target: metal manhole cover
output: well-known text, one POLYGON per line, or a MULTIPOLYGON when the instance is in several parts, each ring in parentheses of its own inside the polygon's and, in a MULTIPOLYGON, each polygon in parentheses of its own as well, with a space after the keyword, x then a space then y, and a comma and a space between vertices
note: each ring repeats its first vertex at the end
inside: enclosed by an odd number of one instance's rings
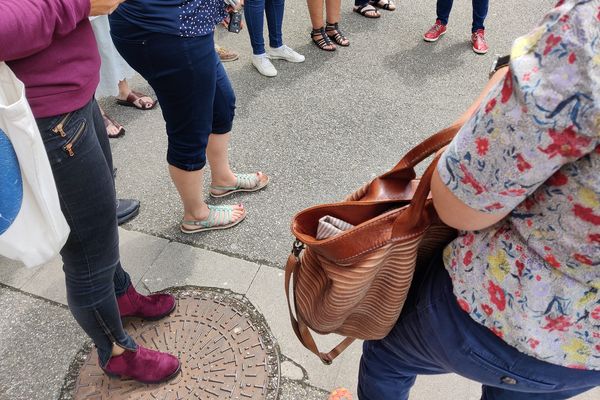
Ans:
POLYGON ((125 328, 138 344, 177 355, 182 362, 182 370, 178 377, 163 385, 148 385, 129 380, 121 380, 107 377, 99 368, 96 351, 92 350, 83 364, 75 381, 72 399, 159 399, 163 400, 196 399, 206 400, 223 399, 262 399, 271 400, 277 397, 279 382, 279 353, 263 319, 243 297, 212 291, 182 291, 175 294, 179 300, 175 312, 163 320, 152 322, 136 319, 127 322, 125 328))

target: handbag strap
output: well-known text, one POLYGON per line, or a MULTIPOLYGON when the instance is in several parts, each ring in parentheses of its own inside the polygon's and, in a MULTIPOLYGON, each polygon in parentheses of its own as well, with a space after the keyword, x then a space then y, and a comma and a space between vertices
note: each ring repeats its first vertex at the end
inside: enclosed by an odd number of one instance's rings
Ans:
POLYGON ((430 164, 422 176, 406 213, 400 214, 394 223, 392 230, 392 237, 398 236, 400 232, 405 231, 409 228, 415 227, 420 222, 431 188, 431 181, 441 155, 438 155, 430 164))
MULTIPOLYGON (((320 352, 312 335, 308 327, 299 314, 295 312, 296 318, 292 310, 289 288, 292 276, 294 276, 294 281, 297 272, 301 265, 299 254, 302 248, 294 244, 294 250, 288 259, 285 271, 285 289, 291 323, 294 331, 297 337, 303 346, 319 357, 324 364, 328 365, 352 343, 356 339, 347 337, 331 350, 327 353, 320 352)), ((296 311, 295 306, 294 300, 294 311, 296 311)))
POLYGON ((383 176, 408 168, 413 168, 422 161, 436 152, 443 147, 449 144, 463 126, 460 122, 443 129, 430 137, 429 137, 413 148, 387 173, 383 176))

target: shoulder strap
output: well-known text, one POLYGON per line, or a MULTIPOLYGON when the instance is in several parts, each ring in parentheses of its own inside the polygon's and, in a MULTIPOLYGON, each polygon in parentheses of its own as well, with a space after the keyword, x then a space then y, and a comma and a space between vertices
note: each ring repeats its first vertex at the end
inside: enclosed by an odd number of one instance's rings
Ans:
POLYGON ((457 123, 440 131, 426 139, 412 149, 387 173, 381 176, 384 177, 394 172, 408 168, 413 168, 422 161, 436 152, 443 147, 449 144, 462 127, 462 124, 457 123))
POLYGON ((304 346, 306 348, 319 357, 323 363, 328 365, 352 343, 356 339, 347 337, 331 350, 327 353, 320 352, 308 327, 304 322, 299 314, 296 312, 297 320, 293 315, 289 288, 292 276, 295 274, 300 267, 301 263, 300 258, 294 254, 290 254, 287 263, 285 271, 285 288, 290 318, 294 332, 299 340, 304 346))

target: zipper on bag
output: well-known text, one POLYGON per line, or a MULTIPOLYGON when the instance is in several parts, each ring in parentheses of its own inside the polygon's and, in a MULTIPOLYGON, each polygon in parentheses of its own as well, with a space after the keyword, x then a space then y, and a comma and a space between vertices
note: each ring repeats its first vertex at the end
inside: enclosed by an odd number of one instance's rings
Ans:
POLYGON ((70 112, 64 116, 59 122, 52 130, 52 132, 53 132, 61 137, 65 137, 66 135, 64 128, 67 123, 70 119, 72 115, 72 112, 70 112))
POLYGON ((76 143, 86 127, 86 123, 85 120, 74 136, 63 146, 63 150, 67 153, 69 157, 73 157, 75 154, 73 150, 73 147, 75 143, 76 143))

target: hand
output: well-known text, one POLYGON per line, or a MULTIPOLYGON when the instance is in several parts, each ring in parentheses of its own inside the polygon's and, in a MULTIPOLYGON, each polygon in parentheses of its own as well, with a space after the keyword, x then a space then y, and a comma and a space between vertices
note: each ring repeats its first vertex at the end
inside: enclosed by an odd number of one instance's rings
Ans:
POLYGON ((106 15, 110 14, 118 8, 118 6, 126 0, 90 0, 91 8, 89 16, 93 16, 106 15))
MULTIPOLYGON (((230 20, 229 11, 234 9, 228 6, 227 8, 228 14, 225 18, 220 24, 226 29, 228 29, 230 20)), ((245 25, 243 18, 240 24, 240 29, 243 29, 245 25)))
POLYGON ((225 18, 221 23, 222 26, 226 29, 228 29, 230 20, 229 13, 229 11, 230 7, 227 7, 226 11, 227 9, 228 14, 225 18))
POLYGON ((232 5, 230 1, 225 1, 226 9, 227 12, 236 12, 240 10, 244 5, 244 0, 234 0, 235 6, 232 5))

